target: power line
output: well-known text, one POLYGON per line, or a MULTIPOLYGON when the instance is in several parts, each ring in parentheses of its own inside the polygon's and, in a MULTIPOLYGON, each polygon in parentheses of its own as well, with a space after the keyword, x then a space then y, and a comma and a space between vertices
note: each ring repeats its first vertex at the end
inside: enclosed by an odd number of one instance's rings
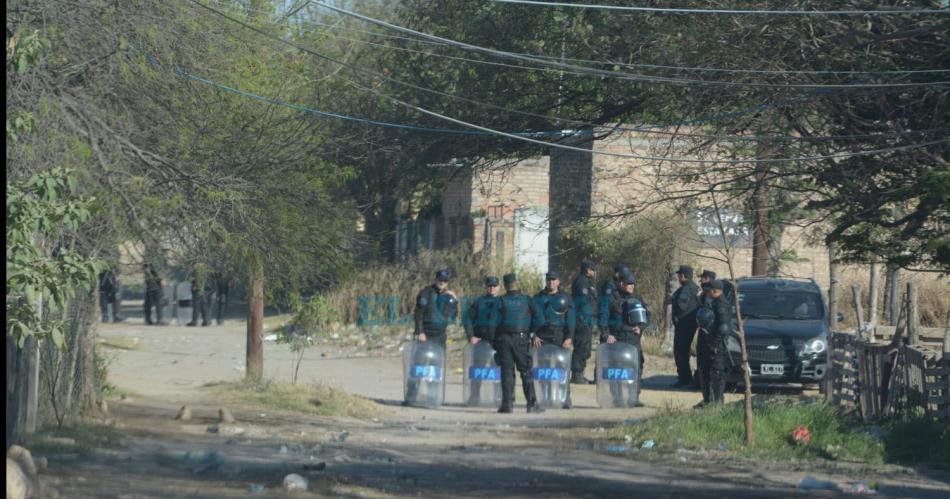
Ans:
POLYGON ((827 16, 858 15, 862 16, 900 15, 945 14, 950 13, 949 9, 916 9, 894 10, 766 10, 740 9, 712 9, 690 8, 672 8, 586 4, 582 4, 566 2, 553 2, 530 0, 490 0, 498 3, 519 4, 538 6, 574 8, 635 12, 672 13, 713 14, 758 15, 820 15, 827 16))
MULTIPOLYGON (((473 100, 406 82, 344 62, 268 33, 195 0, 189 0, 193 3, 213 13, 242 26, 263 36, 298 50, 356 71, 360 72, 414 89, 507 112, 575 124, 595 128, 604 133, 621 132, 629 131, 633 132, 663 134, 674 136, 687 136, 683 134, 648 129, 675 126, 694 126, 731 117, 743 115, 800 100, 800 98, 771 105, 761 104, 738 111, 723 113, 691 120, 681 120, 665 125, 644 125, 636 128, 620 127, 611 127, 578 121, 569 120, 522 111, 514 110, 488 103, 473 100)), ((755 140, 762 137, 743 137, 727 136, 735 140, 755 140)), ((791 140, 801 141, 801 137, 787 137, 791 140)), ((770 139, 777 140, 776 136, 769 136, 770 139)))
POLYGON ((784 84, 729 81, 718 81, 687 78, 676 78, 634 74, 605 70, 550 60, 484 47, 421 32, 400 26, 321 2, 314 2, 315 5, 377 25, 393 30, 444 43, 469 50, 491 54, 496 56, 539 64, 596 75, 626 80, 660 83, 706 85, 783 88, 839 89, 852 88, 888 88, 929 87, 950 85, 950 81, 892 83, 869 83, 827 84, 790 83, 784 84))
MULTIPOLYGON (((618 61, 549 56, 550 55, 518 52, 510 52, 514 54, 555 61, 560 60, 590 64, 614 66, 630 68, 642 68, 690 72, 710 72, 744 74, 761 74, 832 75, 836 74, 851 75, 872 75, 870 76, 950 73, 950 69, 886 70, 873 71, 851 70, 781 70, 701 67, 638 63, 626 63, 618 61)), ((413 49, 331 34, 315 29, 309 29, 303 26, 322 27, 327 29, 367 34, 384 38, 438 46, 452 46, 447 43, 393 35, 372 31, 334 25, 313 20, 296 18, 297 27, 300 31, 328 36, 368 45, 383 47, 395 50, 467 62, 529 70, 564 71, 559 69, 551 69, 502 63, 461 57, 413 49)), ((242 9, 262 13, 270 13, 262 9, 242 9)), ((291 19, 281 14, 282 19, 286 21, 291 19)))
POLYGON ((859 151, 817 156, 807 156, 791 158, 754 159, 746 160, 708 160, 688 158, 671 158, 599 151, 533 139, 532 136, 543 136, 549 134, 566 135, 562 132, 505 132, 477 125, 443 115, 414 105, 370 88, 351 82, 355 86, 422 113, 474 129, 478 132, 464 130, 423 127, 398 123, 386 122, 322 111, 240 90, 175 68, 175 74, 226 91, 272 104, 326 117, 381 126, 429 132, 489 136, 501 136, 546 146, 595 154, 650 161, 663 161, 683 163, 718 164, 771 163, 841 158, 871 155, 930 146, 937 144, 950 142, 950 139, 898 146, 866 151, 859 151))

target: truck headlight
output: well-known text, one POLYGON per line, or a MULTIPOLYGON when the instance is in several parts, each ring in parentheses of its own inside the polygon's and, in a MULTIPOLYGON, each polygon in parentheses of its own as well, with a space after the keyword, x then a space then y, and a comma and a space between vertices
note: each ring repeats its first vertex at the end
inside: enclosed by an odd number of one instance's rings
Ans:
POLYGON ((802 354, 817 354, 821 353, 825 351, 827 347, 826 341, 821 338, 815 338, 806 342, 802 350, 802 354))
POLYGON ((727 351, 739 353, 741 350, 739 341, 734 336, 729 336, 727 340, 727 351))

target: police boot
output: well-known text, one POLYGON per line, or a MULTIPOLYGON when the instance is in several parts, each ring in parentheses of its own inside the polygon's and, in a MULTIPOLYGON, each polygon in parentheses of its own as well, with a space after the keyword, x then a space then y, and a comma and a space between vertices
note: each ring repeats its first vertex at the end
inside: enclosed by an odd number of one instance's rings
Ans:
POLYGON ((500 413, 512 413, 513 411, 512 406, 507 404, 503 404, 498 410, 497 412, 500 413))

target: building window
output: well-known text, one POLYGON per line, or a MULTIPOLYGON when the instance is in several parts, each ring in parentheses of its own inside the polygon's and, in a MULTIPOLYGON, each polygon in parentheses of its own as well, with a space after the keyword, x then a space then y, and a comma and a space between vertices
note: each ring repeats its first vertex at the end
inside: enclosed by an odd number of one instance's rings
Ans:
POLYGON ((489 219, 497 220, 503 218, 504 212, 504 205, 495 205, 487 207, 487 215, 489 219))

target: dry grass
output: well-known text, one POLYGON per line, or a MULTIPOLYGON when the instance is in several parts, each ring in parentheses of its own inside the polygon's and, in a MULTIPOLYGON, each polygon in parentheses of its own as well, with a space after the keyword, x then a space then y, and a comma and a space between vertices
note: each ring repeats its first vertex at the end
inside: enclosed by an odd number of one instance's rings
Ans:
MULTIPOLYGON (((535 272, 513 269, 509 261, 504 261, 494 258, 484 258, 473 253, 469 246, 464 244, 454 249, 424 253, 405 262, 376 265, 368 268, 349 281, 337 287, 327 295, 327 303, 336 313, 338 322, 344 324, 389 324, 393 320, 406 319, 412 312, 416 296, 421 289, 432 283, 435 271, 441 269, 450 269, 452 276, 450 287, 460 298, 478 296, 484 292, 484 277, 491 275, 501 278, 506 273, 517 271, 523 292, 533 294, 539 290, 542 284, 541 276, 535 272), (360 301, 364 302, 364 317, 360 318, 360 301)), ((562 286, 569 286, 569 281, 562 281, 562 286)))
POLYGON ((225 401, 270 410, 279 410, 302 413, 310 415, 361 418, 368 418, 383 414, 383 410, 379 405, 371 401, 328 386, 317 384, 302 384, 294 385, 287 383, 271 381, 256 384, 242 383, 217 383, 206 386, 225 401))
MULTIPOLYGON (((920 317, 921 327, 946 327, 947 314, 950 309, 950 282, 947 278, 929 274, 911 274, 904 271, 901 275, 900 292, 902 296, 906 291, 907 282, 912 280, 918 284, 918 306, 920 317)), ((854 329, 857 325, 851 288, 854 285, 860 285, 862 289, 864 321, 868 321, 869 307, 869 271, 853 269, 848 269, 842 272, 840 283, 840 298, 838 304, 838 310, 844 314, 846 320, 840 324, 843 329, 854 329)), ((880 276, 880 281, 878 297, 878 325, 884 324, 884 274, 883 269, 880 276)))

